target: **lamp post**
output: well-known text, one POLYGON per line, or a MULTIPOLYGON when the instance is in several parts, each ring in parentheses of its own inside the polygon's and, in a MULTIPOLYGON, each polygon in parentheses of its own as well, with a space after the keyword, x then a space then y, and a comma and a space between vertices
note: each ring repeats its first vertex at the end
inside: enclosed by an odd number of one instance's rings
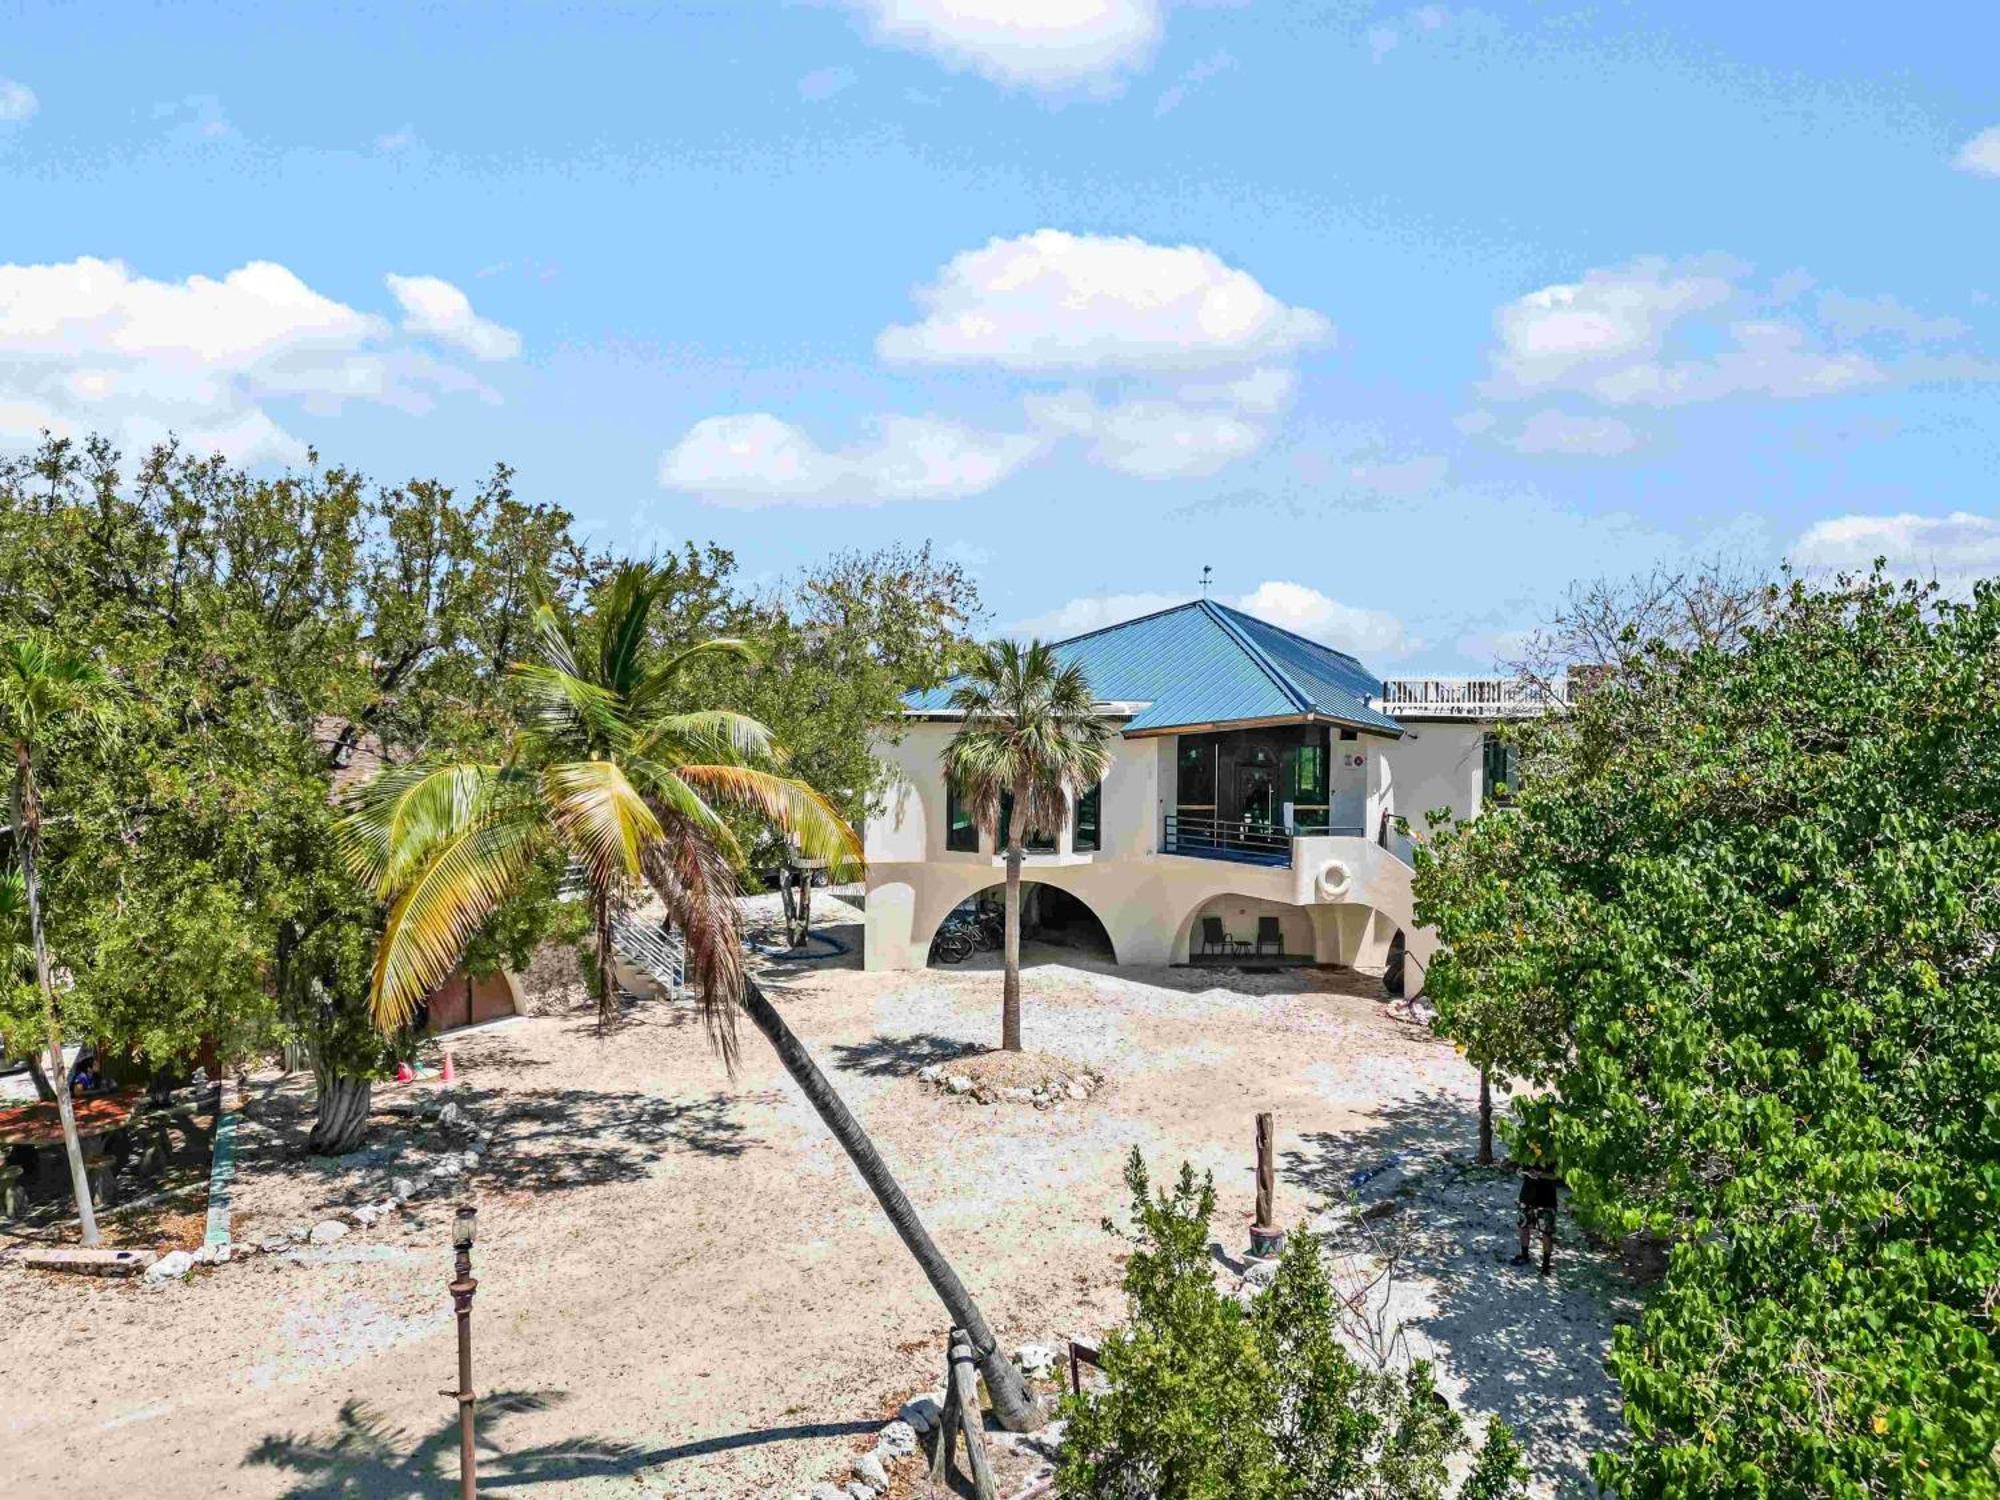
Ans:
POLYGON ((471 1351, 471 1304, 478 1284, 471 1274, 471 1251, 475 1237, 476 1209, 468 1204, 457 1207, 454 1222, 455 1275, 448 1288, 453 1298, 457 1324, 458 1386, 455 1394, 459 1406, 462 1500, 475 1500, 477 1489, 474 1426, 475 1399, 472 1384, 471 1351))

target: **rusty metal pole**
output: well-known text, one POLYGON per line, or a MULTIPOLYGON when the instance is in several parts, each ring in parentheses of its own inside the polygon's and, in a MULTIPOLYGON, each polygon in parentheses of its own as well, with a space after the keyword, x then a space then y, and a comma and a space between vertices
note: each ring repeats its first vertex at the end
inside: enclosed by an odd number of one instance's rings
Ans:
POLYGON ((475 1401, 472 1381, 471 1318, 472 1300, 478 1284, 471 1274, 471 1257, 477 1209, 463 1204, 456 1212, 454 1226, 455 1276, 448 1289, 453 1297, 457 1326, 458 1381, 456 1395, 459 1408, 462 1500, 476 1500, 475 1401))
POLYGON ((1270 1112, 1260 1112, 1255 1119, 1256 1173, 1256 1215, 1251 1230, 1251 1252, 1254 1257, 1267 1258, 1278 1254, 1283 1245, 1283 1232, 1275 1226, 1274 1202, 1275 1188, 1275 1136, 1274 1115, 1270 1112))

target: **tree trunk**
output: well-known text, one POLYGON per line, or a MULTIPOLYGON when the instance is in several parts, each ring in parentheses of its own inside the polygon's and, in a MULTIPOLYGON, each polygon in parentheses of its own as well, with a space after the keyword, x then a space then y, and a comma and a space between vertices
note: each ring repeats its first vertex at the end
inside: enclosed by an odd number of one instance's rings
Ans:
POLYGON ((97 1247, 100 1238, 72 1102, 40 905, 38 861, 40 837, 40 807, 34 784, 30 748, 25 739, 16 742, 16 775, 12 801, 15 842, 24 884, 38 984, 43 1001, 46 1038, 49 1051, 48 1074, 51 1078, 78 1210, 81 1242, 84 1247, 97 1247))
POLYGON ((474 1023, 475 1012, 474 1005, 474 978, 471 971, 467 967, 465 981, 465 1025, 469 1027, 474 1023))
POLYGON ((332 1156, 343 1155, 358 1149, 362 1145, 372 1101, 372 1081, 366 1077, 356 1078, 343 1077, 316 1068, 318 1099, 316 1119, 308 1138, 308 1150, 315 1154, 332 1156))
POLYGON ((1477 1161, 1479 1165, 1492 1165, 1494 1160, 1493 1150, 1492 1100, 1490 1082, 1490 1070, 1482 1065, 1480 1069, 1479 1107, 1479 1143, 1477 1161))
POLYGON ((800 885, 798 906, 799 916, 799 928, 794 947, 803 950, 809 942, 811 911, 811 895, 814 875, 808 870, 800 872, 800 885))
POLYGON ((915 1209, 866 1133, 754 979, 746 976, 743 983, 743 1008, 780 1057, 789 1074, 852 1161, 944 1305, 952 1325, 965 1330, 972 1343, 998 1419, 1010 1431, 1030 1431, 1044 1419, 1025 1390, 1019 1371, 1004 1355, 976 1303, 928 1233, 915 1209))
MULTIPOLYGON (((1011 829, 1006 854, 1002 1050, 1022 1051, 1020 982, 1021 876, 1023 853, 1020 829, 1011 829)), ((1016 799, 1016 808, 1022 807, 1022 799, 1016 799)))
POLYGON ((609 892, 593 888, 592 896, 595 939, 595 954, 600 988, 597 1031, 600 1036, 607 1035, 618 1019, 618 1001, 613 960, 609 892))
POLYGON ((31 1051, 25 1057, 38 1100, 45 1103, 55 1103, 56 1091, 50 1084, 48 1072, 44 1067, 38 1053, 31 1051))

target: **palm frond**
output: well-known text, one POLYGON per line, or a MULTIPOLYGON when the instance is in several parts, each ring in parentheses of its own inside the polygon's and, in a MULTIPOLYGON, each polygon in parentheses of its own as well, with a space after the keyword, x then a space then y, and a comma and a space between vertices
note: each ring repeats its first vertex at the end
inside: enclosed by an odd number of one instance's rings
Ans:
POLYGON ((578 660, 575 640, 566 618, 551 601, 544 599, 534 608, 533 623, 540 654, 545 664, 572 677, 583 679, 585 674, 578 660))
POLYGON ((733 656, 739 659, 755 661, 757 653, 748 642, 740 639, 719 637, 703 641, 679 651, 663 664, 648 671, 629 696, 634 712, 643 711, 669 691, 686 664, 710 656, 733 656))
POLYGON ((580 859, 594 884, 614 884, 641 878, 641 853, 645 845, 661 836, 658 821, 618 761, 595 759, 556 763, 542 771, 543 797, 559 836, 580 859))
POLYGON ((717 754, 750 761, 775 761, 783 759, 771 731, 754 717, 728 710, 699 710, 665 716, 650 723, 634 743, 634 753, 652 758, 666 748, 685 756, 704 758, 717 754))
POLYGON ((647 760, 627 759, 627 769, 650 803, 662 805, 673 812, 686 827, 701 831, 716 844, 728 860, 740 863, 744 857, 739 842, 726 820, 706 801, 700 791, 681 779, 680 767, 647 760))
POLYGON ((371 985, 371 1009, 377 1026, 387 1031, 407 1024, 416 1004, 451 972, 480 926, 511 892, 532 857, 540 825, 532 815, 517 816, 472 824, 435 847, 430 858, 391 903, 377 949, 371 985))
POLYGON ((439 845, 489 815, 493 787, 501 767, 479 763, 391 766, 352 791, 346 799, 346 812, 334 830, 338 851, 348 871, 369 885, 380 900, 394 896, 439 845))
POLYGON ((624 699, 640 686, 639 661, 646 641, 648 620, 661 586, 658 570, 650 563, 629 560, 617 566, 594 614, 598 633, 598 670, 595 681, 624 699))
POLYGON ((803 858, 826 861, 831 879, 849 879, 865 867, 859 836, 823 795, 802 780, 783 777, 761 769, 731 765, 681 765, 676 772, 687 784, 755 811, 791 838, 803 858))
POLYGON ((530 722, 536 731, 553 743, 579 749, 591 746, 605 748, 615 743, 627 731, 621 698, 603 687, 554 666, 522 662, 511 669, 511 674, 522 687, 527 701, 530 722))
POLYGON ((657 802, 653 808, 663 830, 662 838, 647 847, 644 857, 646 879, 683 937, 686 959, 709 1038, 733 1074, 737 1051, 734 1021, 743 979, 743 948, 735 900, 737 885, 729 857, 702 824, 688 820, 674 808, 657 802))

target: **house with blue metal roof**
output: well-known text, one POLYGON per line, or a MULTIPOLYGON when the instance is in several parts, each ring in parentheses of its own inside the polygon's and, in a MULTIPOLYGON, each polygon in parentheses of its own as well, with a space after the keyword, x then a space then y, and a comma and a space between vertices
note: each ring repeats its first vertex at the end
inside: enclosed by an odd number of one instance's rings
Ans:
MULTIPOLYGON (((1052 644, 1059 660, 1082 668, 1100 711, 1119 726, 1104 779, 1074 797, 1064 828, 1028 831, 1023 930, 1048 942, 1086 948, 1120 963, 1413 965, 1419 977, 1434 942, 1412 919, 1410 824, 1434 807, 1473 817, 1508 769, 1490 727, 1524 707, 1517 685, 1496 680, 1381 679, 1353 656, 1216 601, 1203 598, 1052 644)), ((876 748, 899 774, 884 808, 868 820, 867 968, 922 968, 943 922, 992 898, 1003 876, 1002 840, 984 834, 942 774, 941 757, 957 727, 952 682, 905 698, 903 719, 876 748)))

